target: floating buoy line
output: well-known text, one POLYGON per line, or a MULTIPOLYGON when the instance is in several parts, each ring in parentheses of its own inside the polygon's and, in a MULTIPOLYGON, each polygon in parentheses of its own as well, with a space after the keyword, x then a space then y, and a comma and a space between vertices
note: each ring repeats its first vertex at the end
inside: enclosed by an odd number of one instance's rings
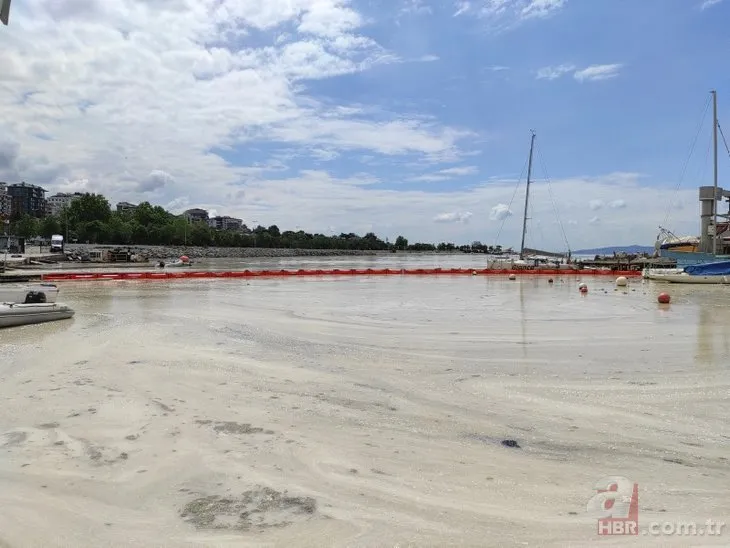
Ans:
POLYGON ((163 272, 156 271, 144 272, 55 272, 41 275, 42 281, 102 281, 125 280, 130 281, 190 279, 274 278, 297 277, 386 276, 408 275, 413 276, 461 275, 476 276, 504 276, 514 279, 518 276, 588 276, 603 277, 608 276, 641 277, 641 271, 578 270, 572 271, 557 269, 481 269, 465 268, 387 269, 323 269, 273 270, 211 271, 197 271, 163 272))

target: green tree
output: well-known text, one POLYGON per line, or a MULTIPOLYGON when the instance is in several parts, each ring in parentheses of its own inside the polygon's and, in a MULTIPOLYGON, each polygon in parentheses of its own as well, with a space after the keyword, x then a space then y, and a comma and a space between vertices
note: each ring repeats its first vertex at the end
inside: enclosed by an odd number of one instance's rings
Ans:
POLYGON ((40 235, 46 238, 50 238, 54 234, 62 234, 62 227, 61 222, 59 218, 51 215, 46 217, 41 221, 39 231, 40 235))
POLYGON ((39 235, 41 225, 40 220, 25 213, 17 222, 14 231, 18 236, 26 238, 31 238, 39 235))
POLYGON ((90 223, 95 221, 106 222, 109 220, 112 214, 108 200, 103 195, 86 193, 73 201, 67 209, 68 218, 70 223, 90 223))
MULTIPOLYGON (((148 202, 142 202, 132 211, 118 212, 112 211, 107 199, 101 195, 87 193, 75 200, 58 217, 50 216, 42 220, 27 216, 17 220, 10 227, 12 233, 32 237, 41 234, 47 237, 53 234, 68 234, 71 240, 87 241, 99 244, 132 245, 181 245, 243 247, 285 247, 305 249, 378 250, 436 250, 436 245, 425 243, 410 244, 405 237, 399 235, 393 245, 382 240, 372 231, 362 236, 352 232, 329 236, 318 233, 308 233, 302 230, 282 232, 276 224, 267 228, 261 225, 240 231, 216 230, 203 223, 189 223, 184 217, 170 213, 160 206, 154 206, 148 202)), ((454 244, 441 242, 438 246, 439 250, 459 250, 471 253, 473 246, 465 245, 457 248, 454 244)), ((485 251, 489 248, 474 241, 475 248, 479 244, 485 251)), ((495 253, 502 250, 496 246, 495 253)))

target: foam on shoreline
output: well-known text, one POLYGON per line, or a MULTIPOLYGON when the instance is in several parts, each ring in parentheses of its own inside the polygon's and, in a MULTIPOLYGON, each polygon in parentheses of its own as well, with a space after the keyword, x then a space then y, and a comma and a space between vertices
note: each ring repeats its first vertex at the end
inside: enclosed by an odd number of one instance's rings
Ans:
MULTIPOLYGON (((728 357, 724 329, 730 318, 717 287, 698 292, 677 287, 670 307, 657 307, 654 284, 633 283, 615 292, 612 281, 593 281, 586 297, 570 284, 465 277, 457 283, 441 278, 254 280, 248 285, 228 281, 64 286, 64 298, 77 309, 76 320, 4 332, 0 347, 0 378, 5 396, 0 416, 0 542, 15 546, 335 546, 474 546, 626 544, 626 538, 600 539, 585 509, 597 479, 620 474, 640 484, 641 523, 657 520, 718 520, 730 486, 727 475, 728 357)), ((686 545, 687 537, 660 537, 663 545, 686 545)), ((704 537, 706 545, 724 540, 704 537)))

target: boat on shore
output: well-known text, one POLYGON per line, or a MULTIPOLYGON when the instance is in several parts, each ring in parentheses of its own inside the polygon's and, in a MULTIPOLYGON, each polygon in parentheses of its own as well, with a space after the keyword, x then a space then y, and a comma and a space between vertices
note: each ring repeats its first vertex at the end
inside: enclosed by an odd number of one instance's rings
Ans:
POLYGON ((570 260, 571 256, 570 251, 567 252, 567 257, 563 254, 540 250, 527 248, 525 244, 526 242, 528 215, 530 202, 530 189, 532 182, 533 156, 535 144, 536 133, 531 130, 531 136, 528 160, 527 176, 525 194, 524 210, 522 222, 522 230, 520 251, 519 256, 516 260, 512 260, 511 269, 522 270, 553 269, 568 272, 578 271, 577 265, 570 260))
POLYGON ((157 265, 162 268, 165 268, 172 267, 170 268, 188 267, 192 266, 192 262, 187 255, 182 255, 176 260, 167 263, 163 261, 159 261, 161 262, 157 265))
POLYGON ((697 284, 730 284, 730 261, 717 261, 719 262, 706 263, 686 266, 682 269, 648 269, 643 272, 643 277, 650 280, 674 283, 697 284))
POLYGON ((730 205, 730 191, 718 186, 718 130, 724 142, 725 138, 719 124, 717 110, 717 94, 714 90, 710 92, 713 109, 712 137, 713 143, 713 186, 699 186, 699 199, 701 204, 700 225, 700 236, 677 236, 667 229, 660 226, 655 245, 656 254, 660 257, 675 260, 678 267, 700 264, 709 264, 717 262, 725 262, 730 260, 730 208, 727 213, 718 212, 718 207, 725 199, 730 205))
POLYGON ((55 284, 49 283, 40 283, 36 284, 0 284, 0 303, 55 303, 59 290, 55 284))
POLYGON ((61 303, 35 303, 31 304, 19 303, 0 303, 0 328, 14 327, 73 318, 75 312, 72 308, 65 304, 61 303))
POLYGON ((163 267, 170 268, 189 267, 193 264, 189 261, 184 261, 178 260, 169 263, 165 263, 163 267))

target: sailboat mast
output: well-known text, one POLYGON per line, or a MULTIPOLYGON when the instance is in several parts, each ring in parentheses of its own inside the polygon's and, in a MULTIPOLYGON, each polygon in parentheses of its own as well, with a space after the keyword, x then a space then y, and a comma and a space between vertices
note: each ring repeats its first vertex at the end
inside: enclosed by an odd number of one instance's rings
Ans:
POLYGON ((713 168, 714 188, 713 211, 713 225, 714 229, 713 234, 713 244, 712 249, 713 255, 717 255, 717 236, 718 232, 717 219, 718 178, 718 139, 717 100, 717 93, 714 89, 712 92, 713 100, 713 149, 714 153, 713 168))
POLYGON ((524 259, 525 240, 528 216, 529 194, 531 181, 531 177, 533 157, 533 153, 535 136, 535 132, 531 130, 531 141, 529 155, 527 177, 525 201, 523 220, 523 225, 520 252, 520 259, 524 259))

